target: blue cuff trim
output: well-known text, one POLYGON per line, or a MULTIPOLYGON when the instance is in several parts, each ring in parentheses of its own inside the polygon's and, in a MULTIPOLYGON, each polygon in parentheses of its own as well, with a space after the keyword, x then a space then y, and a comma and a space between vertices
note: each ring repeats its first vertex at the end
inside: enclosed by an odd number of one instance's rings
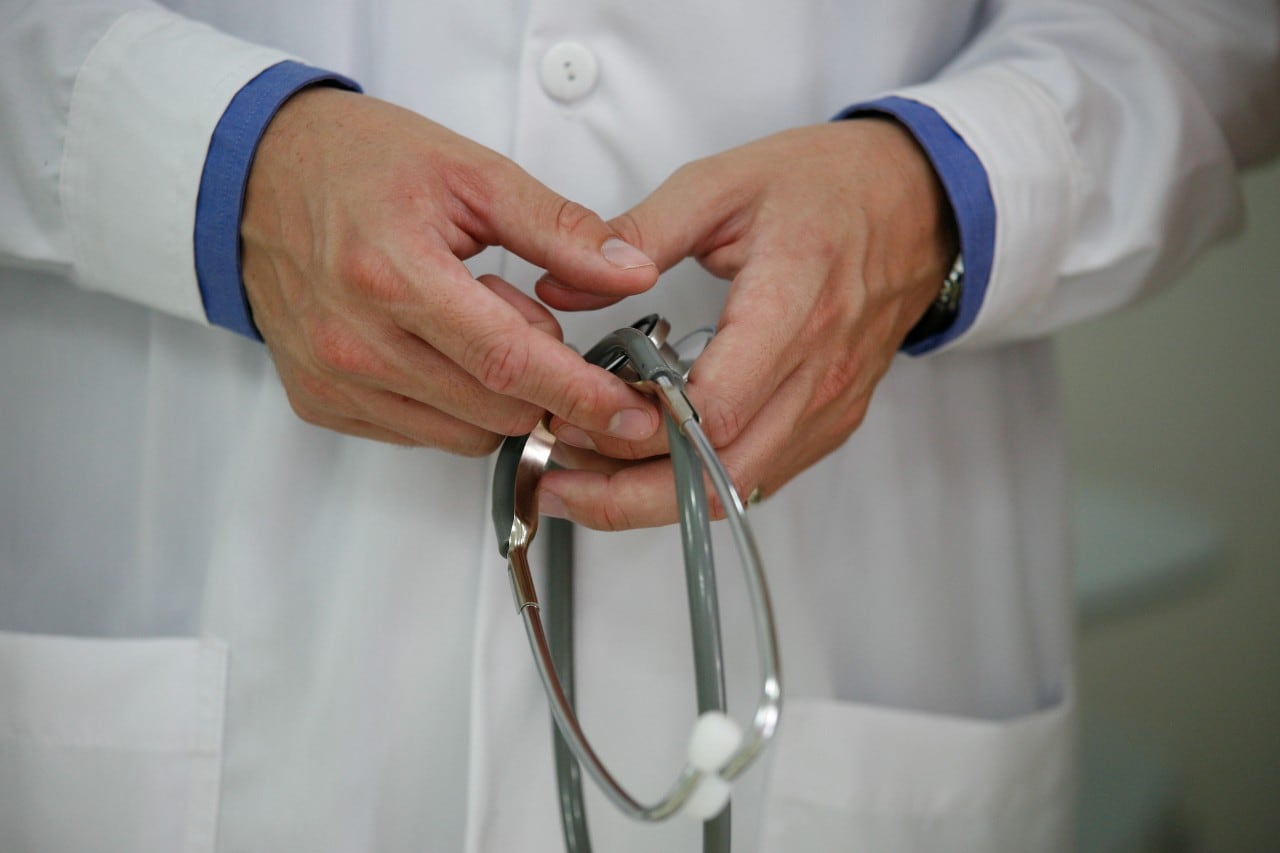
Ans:
POLYGON ((978 158, 961 137, 935 110, 921 103, 897 96, 891 96, 849 107, 834 118, 843 119, 869 114, 891 115, 910 131, 932 162, 954 211, 965 268, 964 284, 956 318, 946 330, 904 349, 908 354, 917 355, 934 350, 955 339, 971 326, 982 305, 992 269, 996 223, 996 212, 986 170, 978 158))
POLYGON ((257 340, 262 338, 252 318, 241 275, 239 226, 250 167, 258 144, 269 122, 287 99, 304 87, 324 83, 360 92, 359 85, 344 76, 287 60, 264 70, 235 94, 214 130, 206 158, 197 199, 194 232, 195 268, 208 321, 257 340))

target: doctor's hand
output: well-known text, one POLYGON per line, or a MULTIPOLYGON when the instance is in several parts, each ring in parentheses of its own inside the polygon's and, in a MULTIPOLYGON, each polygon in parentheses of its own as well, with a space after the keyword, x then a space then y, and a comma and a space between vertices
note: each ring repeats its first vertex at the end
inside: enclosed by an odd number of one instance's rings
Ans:
POLYGON ((616 298, 646 289, 657 279, 657 268, 638 250, 626 244, 594 213, 551 192, 509 160, 415 114, 367 96, 316 87, 292 97, 268 126, 252 165, 241 224, 243 273, 253 317, 269 348, 293 408, 306 421, 346 433, 396 443, 432 446, 468 455, 490 453, 503 435, 528 433, 546 409, 582 429, 630 440, 648 440, 661 424, 653 403, 602 369, 590 366, 560 341, 560 328, 547 309, 495 276, 474 279, 461 261, 489 245, 501 245, 568 282, 587 283, 616 298))
MULTIPOLYGON (((664 270, 691 256, 711 272, 732 282, 715 337, 693 368, 687 391, 741 496, 768 495, 842 444, 862 421, 872 393, 907 334, 935 298, 958 250, 953 216, 938 179, 923 152, 903 127, 888 119, 870 118, 831 123, 784 132, 682 167, 642 203, 610 224, 632 244, 641 247, 664 270)), ((677 519, 670 463, 662 456, 662 438, 630 443, 592 435, 556 421, 552 425, 563 443, 596 451, 562 453, 566 462, 583 468, 550 472, 543 481, 544 508, 589 526, 608 529, 666 524, 677 519)), ((553 307, 569 310, 591 308, 617 300, 610 292, 586 292, 552 273, 539 282, 537 294, 553 307)))

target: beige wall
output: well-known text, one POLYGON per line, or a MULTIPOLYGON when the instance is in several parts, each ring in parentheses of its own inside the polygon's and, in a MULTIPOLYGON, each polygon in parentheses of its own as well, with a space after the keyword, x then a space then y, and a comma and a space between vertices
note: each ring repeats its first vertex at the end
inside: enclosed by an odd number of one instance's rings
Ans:
POLYGON ((1075 328, 1062 335, 1060 348, 1068 403, 1068 431, 1073 469, 1078 477, 1135 484, 1198 509, 1219 526, 1227 549, 1210 581, 1160 597, 1143 608, 1083 627, 1080 642, 1081 691, 1086 712, 1152 740, 1166 755, 1177 776, 1187 822, 1200 841, 1193 849, 1215 851, 1280 851, 1280 165, 1250 175, 1245 185, 1251 221, 1245 234, 1211 253, 1177 286, 1135 309, 1075 328))

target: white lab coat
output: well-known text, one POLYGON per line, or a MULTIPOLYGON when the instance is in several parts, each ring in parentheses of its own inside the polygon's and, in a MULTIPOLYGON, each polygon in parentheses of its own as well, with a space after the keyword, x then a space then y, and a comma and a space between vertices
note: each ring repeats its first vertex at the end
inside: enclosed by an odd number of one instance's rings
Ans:
MULTIPOLYGON (((4 0, 0 20, 0 846, 6 853, 225 851, 550 851, 560 849, 545 708, 488 522, 488 463, 380 445, 311 428, 292 415, 264 347, 204 324, 192 266, 193 204, 210 131, 237 88, 287 53, 358 78, 371 94, 399 102, 511 156, 556 190, 611 216, 637 201, 681 163, 793 125, 822 121, 854 101, 896 91, 934 106, 966 140, 987 168, 998 215, 995 268, 978 322, 949 352, 896 362, 854 438, 752 513, 777 605, 787 695, 780 737, 734 799, 738 851, 1069 850, 1072 821, 1072 635, 1058 403, 1047 331, 1129 302, 1238 223, 1234 169, 1275 146, 1276 10, 1273 3, 892 2, 479 0, 475 2, 184 0, 172 12, 134 0, 4 0), (572 104, 548 98, 538 75, 542 55, 571 38, 598 58, 599 80, 572 104)), ((579 685, 583 721, 619 777, 644 797, 660 792, 678 767, 694 706, 677 539, 668 530, 585 536, 580 548, 579 685)), ((651 293, 599 314, 564 318, 568 339, 582 344, 653 309, 675 318, 678 330, 714 321, 726 287, 686 263, 651 293)), ((597 851, 696 850, 697 827, 681 819, 655 828, 625 822, 591 790, 589 804, 597 851)), ((721 566, 732 707, 743 713, 755 700, 752 642, 735 563, 721 566)), ((528 287, 534 271, 494 251, 473 264, 528 287)))

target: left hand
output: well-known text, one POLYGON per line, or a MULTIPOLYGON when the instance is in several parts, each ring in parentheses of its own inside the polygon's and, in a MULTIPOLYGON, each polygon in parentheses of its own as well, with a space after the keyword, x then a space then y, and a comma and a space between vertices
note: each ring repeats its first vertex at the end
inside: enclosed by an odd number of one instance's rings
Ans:
MULTIPOLYGON (((664 271, 689 256, 732 284, 712 342, 693 368, 687 391, 743 500, 757 490, 765 497, 842 444, 862 422, 872 393, 908 332, 936 296, 957 251, 954 219, 931 163, 907 131, 891 119, 869 118, 829 123, 786 131, 684 166, 639 205, 609 224, 627 241, 640 248, 664 271)), ((663 431, 648 442, 634 443, 583 432, 556 419, 551 425, 563 444, 589 448, 597 453, 568 453, 577 469, 549 472, 543 482, 543 510, 594 528, 617 529, 659 525, 676 521, 675 495, 663 431)), ((570 287, 547 276, 538 283, 537 294, 554 309, 581 310, 602 307, 618 298, 570 287)))

